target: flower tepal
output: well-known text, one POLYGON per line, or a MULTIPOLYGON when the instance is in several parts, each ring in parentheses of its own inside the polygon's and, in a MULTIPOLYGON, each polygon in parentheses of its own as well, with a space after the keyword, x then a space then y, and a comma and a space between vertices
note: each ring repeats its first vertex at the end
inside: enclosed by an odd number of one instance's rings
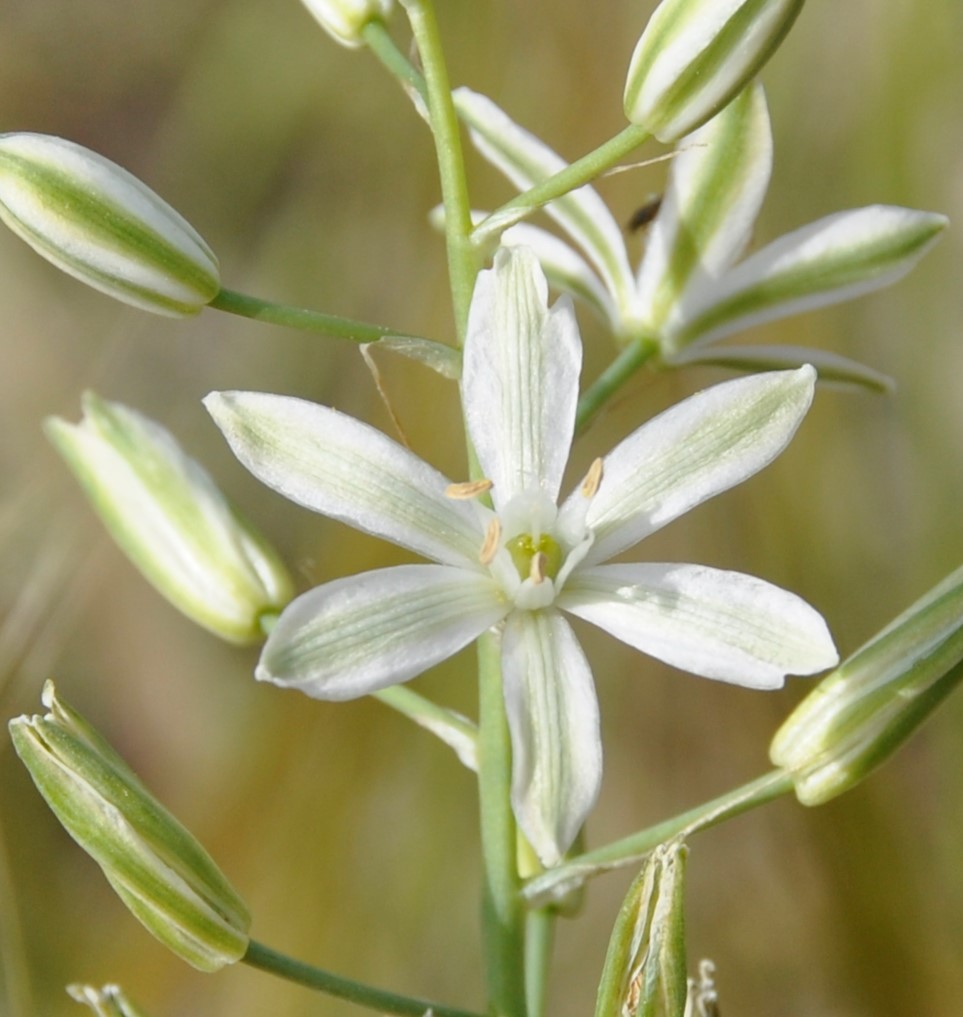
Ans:
POLYGON ((461 383, 466 421, 486 482, 458 485, 373 428, 331 409, 291 398, 257 393, 213 393, 205 402, 239 458, 257 477, 298 503, 431 558, 435 564, 398 566, 332 581, 305 593, 284 610, 261 655, 257 677, 324 699, 349 699, 412 678, 496 626, 500 634, 506 708, 513 741, 513 805, 519 824, 545 864, 554 864, 570 845, 598 795, 602 756, 593 675, 564 612, 587 619, 623 641, 670 664, 705 676, 758 688, 778 688, 786 674, 811 674, 833 665, 838 658, 822 617, 798 597, 748 575, 683 564, 604 564, 694 506, 756 473, 785 447, 811 403, 815 373, 810 367, 740 379, 700 393, 644 425, 593 465, 584 481, 559 505, 558 496, 573 434, 582 353, 577 327, 567 297, 549 309, 546 282, 534 254, 523 247, 499 250, 492 269, 480 274, 471 307, 461 383), (490 490, 492 509, 478 503, 478 490, 490 490))

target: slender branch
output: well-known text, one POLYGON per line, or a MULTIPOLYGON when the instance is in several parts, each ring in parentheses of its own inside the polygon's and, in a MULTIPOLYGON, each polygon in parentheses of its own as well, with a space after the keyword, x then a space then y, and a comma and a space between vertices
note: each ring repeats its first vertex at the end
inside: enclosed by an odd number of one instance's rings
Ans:
POLYGON ((782 770, 774 770, 764 776, 677 816, 617 841, 570 859, 553 869, 529 880, 523 889, 523 895, 530 906, 538 906, 562 891, 568 892, 600 873, 638 861, 660 844, 673 837, 687 837, 762 805, 793 790, 792 778, 782 770))
POLYGON ((483 246, 510 226, 552 201, 599 177, 650 137, 649 133, 638 125, 630 125, 603 145, 570 164, 564 169, 517 196, 488 215, 472 232, 472 241, 479 246, 483 246))
POLYGON ((373 693, 374 697, 435 735, 454 750, 461 762, 470 769, 477 770, 477 726, 465 717, 447 708, 440 706, 417 693, 405 685, 396 685, 373 693))
POLYGON ((403 84, 416 91, 427 104, 428 98, 427 87, 423 76, 399 50, 390 35, 384 22, 379 19, 373 19, 362 28, 361 35, 370 50, 388 71, 403 84))
POLYGON ((387 327, 269 301, 223 288, 208 306, 215 309, 267 323, 280 325, 294 329, 322 334, 364 343, 370 343, 386 337, 398 337, 428 342, 422 338, 405 333, 387 327))
POLYGON ((346 1000, 361 1006, 391 1014, 421 1017, 430 1012, 436 1017, 483 1017, 477 1013, 384 991, 344 978, 295 960, 252 940, 242 961, 246 964, 317 991, 346 1000))
POLYGON ((579 400, 576 419, 576 433, 581 433, 617 390, 644 364, 658 352, 658 343, 653 339, 639 338, 632 341, 591 385, 583 393, 579 400))

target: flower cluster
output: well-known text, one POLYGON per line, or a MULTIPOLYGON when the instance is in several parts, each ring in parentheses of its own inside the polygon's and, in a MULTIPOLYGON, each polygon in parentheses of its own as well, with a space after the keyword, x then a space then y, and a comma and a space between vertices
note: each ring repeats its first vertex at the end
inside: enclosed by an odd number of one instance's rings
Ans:
MULTIPOLYGON (((522 222, 503 233, 502 243, 532 247, 554 286, 584 301, 607 324, 619 343, 654 342, 663 361, 674 364, 711 359, 759 370, 762 366, 814 363, 822 375, 879 386, 883 381, 877 373, 846 359, 814 350, 760 347, 730 348, 707 357, 702 347, 756 324, 845 300, 895 282, 915 265, 946 226, 945 216, 877 204, 828 216, 770 243, 740 263, 767 190, 772 166, 772 134, 762 86, 754 84, 708 123, 680 142, 658 211, 649 227, 645 252, 637 270, 632 270, 622 229, 595 189, 586 185, 552 202, 546 210, 584 255, 544 229, 522 222)), ((566 162, 484 96, 463 88, 454 95, 460 116, 468 123, 476 148, 518 187, 525 190, 565 168, 566 162)))

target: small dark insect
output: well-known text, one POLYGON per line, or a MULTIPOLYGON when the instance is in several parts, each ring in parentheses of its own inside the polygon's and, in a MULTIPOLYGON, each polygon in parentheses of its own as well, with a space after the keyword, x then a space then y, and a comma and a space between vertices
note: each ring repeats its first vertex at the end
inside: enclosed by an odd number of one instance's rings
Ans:
POLYGON ((633 213, 626 226, 628 232, 634 233, 648 226, 656 218, 662 203, 662 195, 653 195, 647 199, 645 203, 633 213))

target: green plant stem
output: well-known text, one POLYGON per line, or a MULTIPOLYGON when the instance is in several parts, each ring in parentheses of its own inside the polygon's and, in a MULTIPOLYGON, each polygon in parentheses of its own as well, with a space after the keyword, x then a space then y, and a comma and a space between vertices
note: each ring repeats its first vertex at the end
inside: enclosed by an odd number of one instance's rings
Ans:
POLYGON ((426 341, 422 338, 381 326, 265 300, 223 288, 208 306, 215 309, 263 322, 346 339, 362 343, 370 343, 389 336, 426 341))
POLYGON ((437 156, 442 199, 445 211, 445 235, 455 322, 460 344, 464 342, 469 306, 480 264, 478 255, 471 241, 471 216, 458 119, 454 108, 442 44, 432 3, 428 0, 401 0, 408 16, 424 69, 429 111, 437 156))
POLYGON ((793 781, 788 773, 777 769, 751 782, 677 816, 602 847, 567 860, 555 868, 527 881, 522 894, 531 906, 537 906, 561 890, 568 892, 596 875, 638 861, 660 844, 673 837, 687 837, 762 805, 793 790, 793 781))
POLYGON ((362 28, 361 35, 370 50, 388 71, 403 84, 415 90, 427 104, 428 98, 427 87, 423 76, 399 50, 390 35, 384 22, 379 19, 373 19, 362 28))
POLYGON ((490 1008, 501 1017, 526 1017, 525 957, 525 911, 520 894, 521 883, 517 868, 517 838, 515 821, 511 806, 511 746, 503 696, 498 638, 488 632, 478 640, 479 698, 479 739, 478 750, 482 853, 484 869, 483 905, 483 930, 490 1008))
MULTIPOLYGON (((489 1010, 501 1017, 526 1017, 525 976, 525 910, 522 904, 516 856, 516 828, 511 806, 511 744, 503 699, 499 644, 494 636, 486 633, 478 641, 479 698, 478 769, 482 854, 484 874, 482 917, 489 1010)), ((445 235, 454 317, 460 345, 464 343, 472 294, 480 265, 480 258, 471 241, 470 207, 458 120, 453 105, 443 49, 431 0, 401 0, 408 16, 424 70, 445 215, 445 235)), ((471 476, 478 476, 478 463, 468 441, 468 455, 471 476)))
POLYGON ((630 124, 617 135, 557 173, 517 196, 491 213, 475 227, 472 236, 473 242, 483 247, 507 228, 553 200, 597 178, 649 138, 650 134, 640 126, 630 124))
POLYGON ((335 975, 323 970, 297 961, 252 940, 242 961, 246 964, 317 991, 372 1009, 392 1014, 422 1017, 429 1011, 436 1017, 482 1017, 477 1013, 384 991, 335 975))
POLYGON ((550 908, 542 908, 527 912, 525 945, 526 953, 526 995, 528 1011, 528 1017, 544 1017, 546 1012, 549 972, 555 936, 556 912, 550 908))
POLYGON ((583 393, 579 400, 576 418, 576 434, 581 433, 618 389, 659 351, 658 343, 653 339, 639 338, 632 341, 605 370, 583 393))

